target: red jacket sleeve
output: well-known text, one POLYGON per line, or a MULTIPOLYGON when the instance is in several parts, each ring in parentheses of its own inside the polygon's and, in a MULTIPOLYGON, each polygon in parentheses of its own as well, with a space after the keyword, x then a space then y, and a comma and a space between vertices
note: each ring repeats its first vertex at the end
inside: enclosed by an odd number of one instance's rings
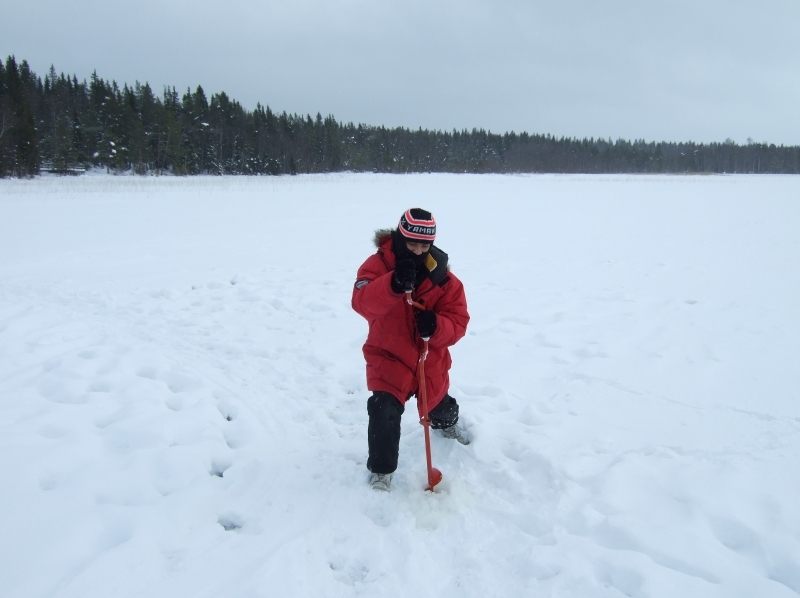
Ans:
POLYGON ((351 303, 354 310, 368 320, 372 320, 385 315, 402 299, 403 295, 394 292, 391 287, 391 279, 393 272, 389 271, 382 259, 376 254, 366 260, 359 269, 353 291, 351 303))
POLYGON ((451 279, 447 284, 443 294, 432 308, 437 315, 437 328, 429 343, 434 346, 445 347, 452 346, 465 335, 467 326, 470 319, 463 285, 455 275, 449 274, 451 279))

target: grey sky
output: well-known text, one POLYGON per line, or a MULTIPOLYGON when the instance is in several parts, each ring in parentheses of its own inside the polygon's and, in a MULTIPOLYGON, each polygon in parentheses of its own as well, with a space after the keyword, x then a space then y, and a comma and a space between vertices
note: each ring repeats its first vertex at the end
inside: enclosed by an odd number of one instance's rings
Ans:
POLYGON ((101 77, 122 82, 148 81, 159 93, 164 85, 175 85, 180 93, 201 83, 208 94, 223 90, 251 110, 259 101, 278 111, 333 114, 338 120, 442 129, 482 127, 497 132, 512 130, 570 136, 662 140, 722 141, 727 138, 800 145, 800 0, 685 0, 654 2, 643 0, 525 2, 516 0, 406 0, 278 1, 268 0, 141 0, 125 3, 106 0, 0 0, 0 55, 26 59, 42 77, 52 62, 58 71, 88 78, 94 68, 101 77))

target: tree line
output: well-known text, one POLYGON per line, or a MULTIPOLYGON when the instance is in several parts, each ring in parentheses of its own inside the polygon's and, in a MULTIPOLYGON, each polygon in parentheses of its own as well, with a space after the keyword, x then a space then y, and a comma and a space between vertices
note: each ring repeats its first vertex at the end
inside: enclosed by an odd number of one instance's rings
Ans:
POLYGON ((277 113, 259 103, 252 112, 222 91, 207 97, 201 85, 180 95, 174 87, 168 87, 158 96, 147 83, 121 86, 92 74, 88 82, 50 70, 43 79, 35 74, 24 59, 19 65, 12 55, 0 67, 0 176, 33 176, 44 171, 76 174, 94 166, 116 172, 191 174, 289 174, 345 171, 399 173, 423 172, 520 173, 800 173, 800 147, 759 143, 737 144, 731 141, 707 144, 570 138, 528 133, 493 133, 482 129, 445 131, 386 127, 338 122, 332 117, 277 113))

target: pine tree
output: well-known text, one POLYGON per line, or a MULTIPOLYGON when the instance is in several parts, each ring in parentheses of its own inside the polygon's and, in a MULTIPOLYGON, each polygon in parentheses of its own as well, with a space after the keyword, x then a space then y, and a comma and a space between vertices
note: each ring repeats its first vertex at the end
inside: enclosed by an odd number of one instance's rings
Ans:
POLYGON ((12 173, 12 167, 14 156, 13 145, 11 141, 12 119, 13 118, 10 103, 10 99, 5 66, 0 59, 0 178, 7 176, 12 173))
POLYGON ((30 95, 25 83, 31 84, 32 75, 26 61, 17 66, 15 59, 12 55, 6 62, 6 78, 10 107, 11 119, 10 128, 14 153, 11 168, 16 175, 20 177, 36 175, 39 171, 38 136, 32 108, 30 104, 30 95))

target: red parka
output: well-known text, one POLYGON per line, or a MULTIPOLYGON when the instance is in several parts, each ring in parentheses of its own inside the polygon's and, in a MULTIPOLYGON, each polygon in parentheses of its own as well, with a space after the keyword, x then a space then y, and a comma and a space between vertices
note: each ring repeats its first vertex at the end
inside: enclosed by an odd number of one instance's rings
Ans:
MULTIPOLYGON (((413 307, 407 304, 403 293, 395 293, 390 286, 396 259, 392 247, 392 239, 388 231, 380 231, 376 235, 377 252, 366 260, 358 271, 352 297, 352 307, 369 322, 369 334, 363 349, 367 372, 367 386, 369 390, 389 392, 404 403, 417 391, 417 366, 423 344, 416 331, 413 307)), ((429 353, 425 363, 426 391, 429 410, 434 408, 449 390, 449 371, 451 364, 449 348, 464 336, 469 319, 463 284, 447 267, 447 255, 433 245, 425 264, 430 273, 414 292, 413 299, 437 314, 437 328, 429 342, 429 353)))

